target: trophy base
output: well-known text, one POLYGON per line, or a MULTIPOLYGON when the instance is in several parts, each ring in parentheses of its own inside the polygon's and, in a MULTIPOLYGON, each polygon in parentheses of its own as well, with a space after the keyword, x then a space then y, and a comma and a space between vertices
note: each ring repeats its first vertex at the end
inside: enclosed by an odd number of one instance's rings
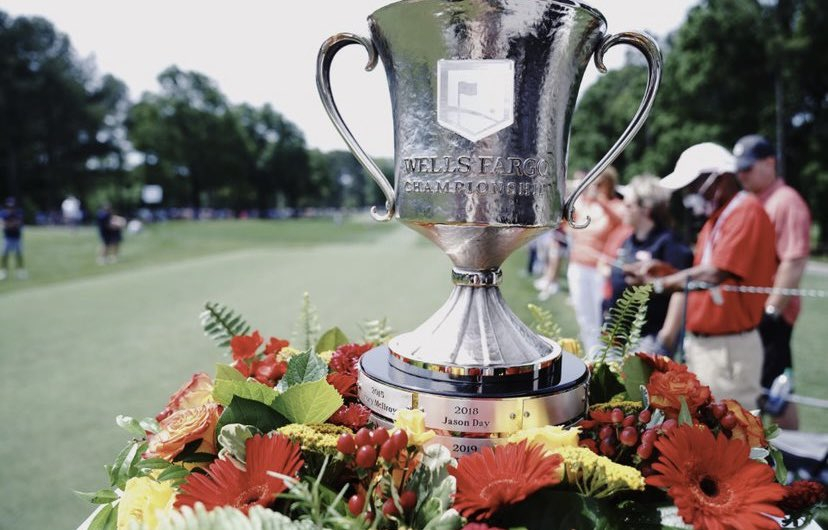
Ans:
POLYGON ((522 429, 555 425, 569 425, 583 418, 588 405, 587 389, 589 373, 585 364, 571 353, 563 352, 546 377, 530 380, 507 378, 481 382, 435 380, 399 370, 390 363, 391 355, 387 346, 382 346, 365 353, 359 362, 359 400, 372 411, 372 421, 383 426, 390 427, 398 410, 419 408, 424 411, 426 427, 435 431, 437 435, 431 442, 444 444, 455 457, 477 451, 481 448, 505 442, 510 435, 522 429))

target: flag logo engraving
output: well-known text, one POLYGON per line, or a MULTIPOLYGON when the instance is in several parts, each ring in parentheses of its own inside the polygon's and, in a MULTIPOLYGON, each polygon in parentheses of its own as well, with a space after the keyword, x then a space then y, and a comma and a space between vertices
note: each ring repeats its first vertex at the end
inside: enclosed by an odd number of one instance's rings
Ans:
POLYGON ((440 60, 437 65, 438 91, 437 106, 438 124, 474 142, 486 137, 511 125, 514 121, 514 62, 510 60, 440 60))

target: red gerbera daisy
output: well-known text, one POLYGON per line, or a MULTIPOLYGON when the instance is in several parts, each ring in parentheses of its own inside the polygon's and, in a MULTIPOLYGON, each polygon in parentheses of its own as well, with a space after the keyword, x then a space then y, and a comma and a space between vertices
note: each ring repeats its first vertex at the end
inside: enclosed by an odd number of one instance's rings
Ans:
POLYGON ((784 517, 784 513, 778 508, 777 503, 784 495, 784 488, 774 480, 774 473, 770 466, 749 458, 749 446, 741 440, 728 438, 721 432, 716 438, 708 428, 683 425, 672 430, 667 436, 659 438, 655 445, 661 455, 651 468, 657 473, 646 478, 647 484, 667 489, 684 521, 698 529, 714 530, 769 529, 778 529, 780 524, 766 516, 784 517))
POLYGON ((330 363, 330 367, 336 372, 344 374, 357 376, 357 363, 362 355, 373 347, 372 343, 364 344, 349 344, 338 347, 332 356, 330 363))
POLYGON ((181 493, 176 497, 175 507, 194 506, 198 502, 203 503, 208 510, 218 507, 227 506, 234 507, 246 513, 252 505, 268 506, 273 502, 277 495, 287 488, 282 479, 268 475, 269 470, 290 476, 295 476, 304 463, 298 446, 282 435, 268 436, 256 435, 246 441, 246 470, 241 470, 231 462, 223 459, 214 461, 207 469, 207 475, 194 473, 188 476, 187 481, 180 487, 181 493))
POLYGON ((519 502, 541 488, 558 484, 562 478, 557 468, 563 463, 562 457, 557 454, 546 456, 543 447, 539 445, 528 446, 526 440, 519 443, 484 448, 479 452, 459 458, 457 467, 449 467, 448 472, 456 478, 457 484, 454 506, 463 516, 474 519, 487 519, 504 506, 519 502))

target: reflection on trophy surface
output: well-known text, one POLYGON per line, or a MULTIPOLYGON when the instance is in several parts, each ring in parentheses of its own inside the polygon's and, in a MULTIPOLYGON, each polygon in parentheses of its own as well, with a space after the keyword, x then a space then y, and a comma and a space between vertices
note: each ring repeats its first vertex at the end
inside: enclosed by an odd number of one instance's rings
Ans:
POLYGON ((578 196, 621 151, 643 123, 651 107, 660 78, 661 57, 655 42, 639 32, 605 36, 606 21, 599 12, 581 3, 567 0, 405 0, 383 7, 368 17, 371 39, 343 33, 327 39, 319 52, 317 82, 325 108, 351 150, 386 194, 386 211, 371 211, 377 220, 396 219, 433 241, 452 260, 454 287, 446 303, 421 326, 366 354, 361 363, 360 396, 379 422, 392 422, 397 409, 423 408, 428 427, 442 431, 444 442, 456 453, 471 451, 522 428, 574 422, 582 416, 587 406, 585 365, 554 342, 535 334, 512 313, 499 293, 500 265, 517 248, 565 219, 572 224, 573 205, 578 196), (604 51, 619 43, 634 45, 649 62, 649 79, 642 104, 619 140, 569 197, 564 196, 570 122, 583 73, 592 56, 601 70, 604 51), (330 63, 339 48, 358 43, 368 50, 370 71, 381 58, 386 72, 392 102, 395 143, 395 181, 393 187, 359 145, 342 120, 335 105, 329 81, 330 63))

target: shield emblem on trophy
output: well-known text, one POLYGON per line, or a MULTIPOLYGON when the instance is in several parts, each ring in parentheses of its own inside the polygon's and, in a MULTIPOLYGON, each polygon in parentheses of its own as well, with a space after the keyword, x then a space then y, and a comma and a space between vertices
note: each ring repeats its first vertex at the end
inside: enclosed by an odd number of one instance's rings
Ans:
POLYGON ((437 65, 438 73, 438 96, 437 100, 438 124, 474 142, 479 140, 511 125, 514 120, 514 62, 510 60, 440 60, 437 65))

